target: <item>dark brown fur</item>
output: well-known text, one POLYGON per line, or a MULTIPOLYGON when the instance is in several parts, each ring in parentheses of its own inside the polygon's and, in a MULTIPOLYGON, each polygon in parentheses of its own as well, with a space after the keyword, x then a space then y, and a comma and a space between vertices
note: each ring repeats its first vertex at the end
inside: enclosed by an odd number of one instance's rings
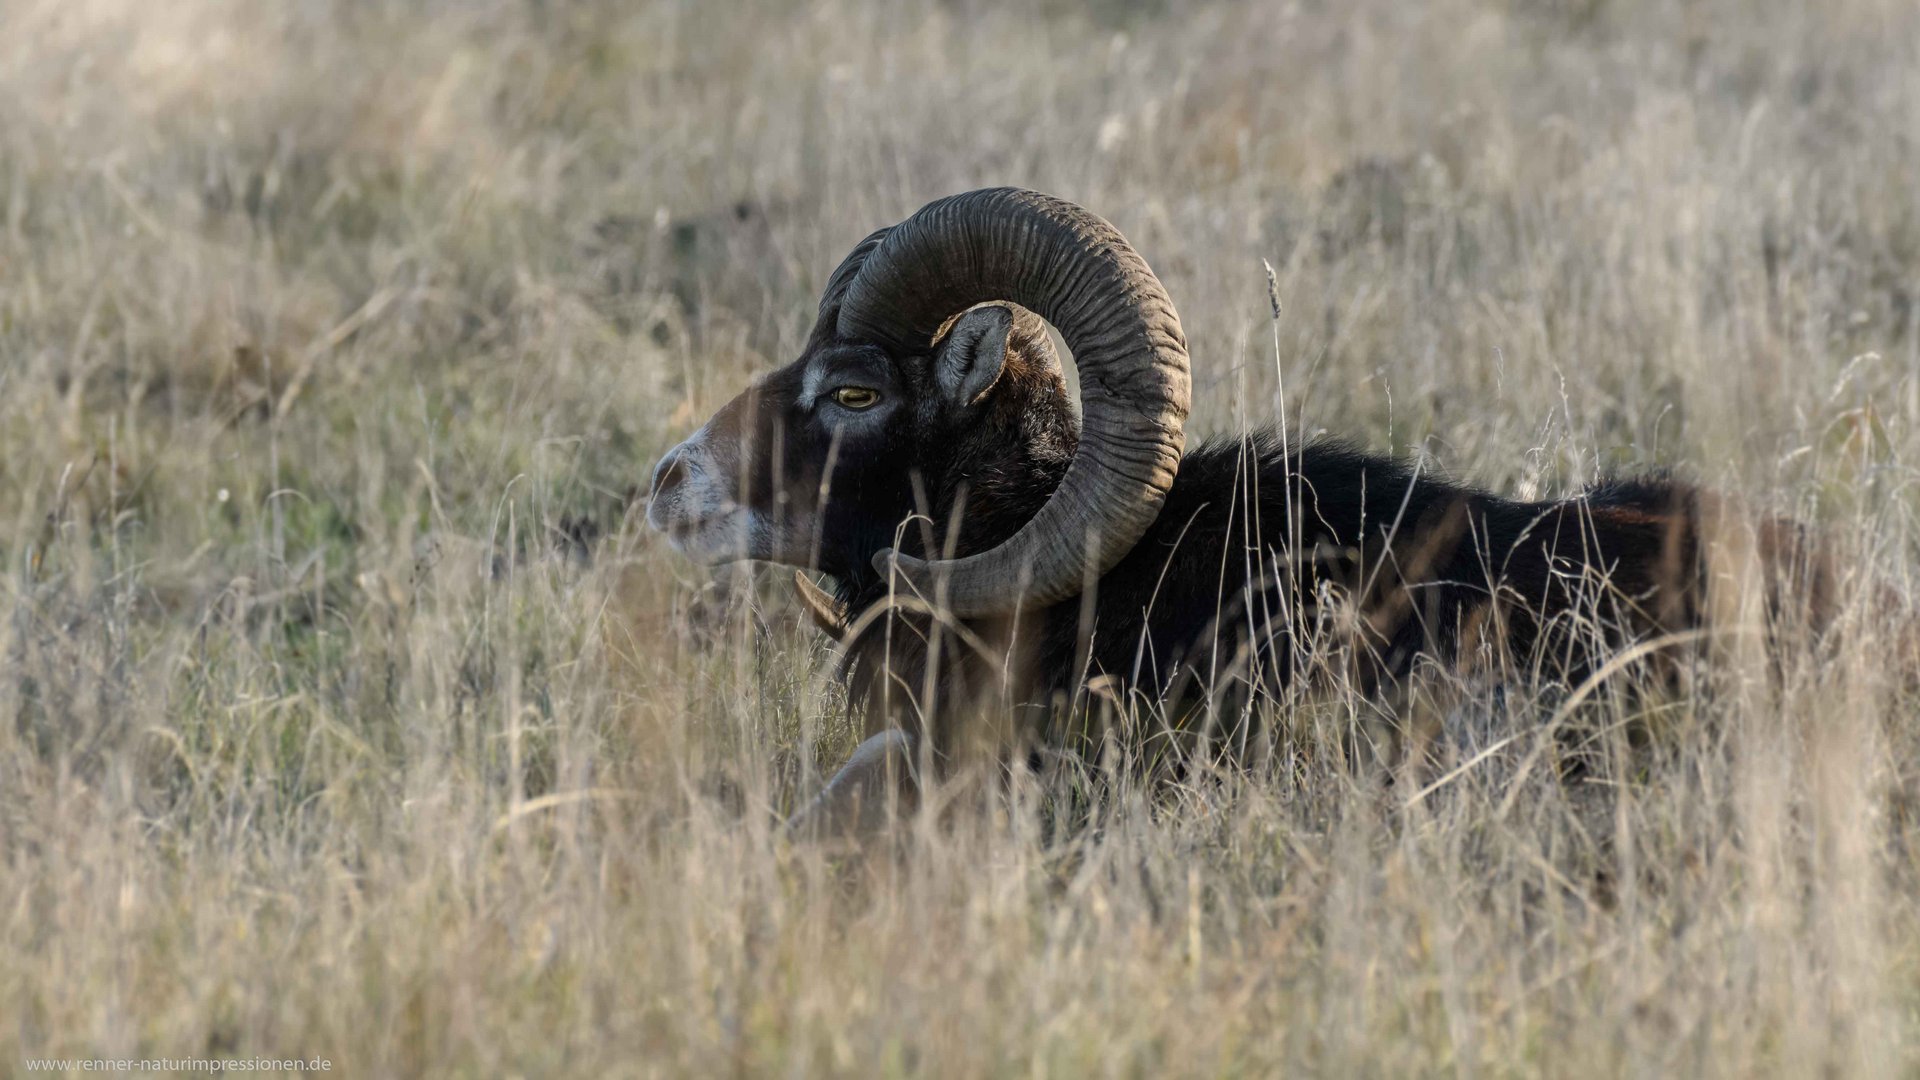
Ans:
MULTIPOLYGON (((1188 453, 1156 525, 1088 594, 1041 611, 961 624, 909 608, 889 611, 889 582, 867 577, 842 582, 840 598, 850 612, 867 612, 844 648, 853 697, 867 705, 871 730, 896 725, 928 732, 942 751, 1034 735, 1084 711, 1090 683, 1110 699, 1136 692, 1182 716, 1204 701, 1216 706, 1209 724, 1290 682, 1303 656, 1336 663, 1364 689, 1378 692, 1406 677, 1420 656, 1495 678, 1577 682, 1622 647, 1735 619, 1739 589, 1756 582, 1766 621, 1793 610, 1824 623, 1832 607, 1832 579, 1799 526, 1746 514, 1680 481, 1658 477, 1601 483, 1570 499, 1536 502, 1505 499, 1330 442, 1286 454, 1271 436, 1212 442, 1188 453)), ((1035 511, 1055 473, 1048 465, 1002 461, 972 476, 1021 475, 1019 485, 970 488, 959 555, 996 542, 1035 511)), ((1657 663, 1689 655, 1705 642, 1681 636, 1657 663)), ((924 535, 946 536, 948 523, 936 513, 924 535)))
POLYGON ((983 393, 960 402, 941 387, 942 372, 983 370, 938 342, 926 355, 891 357, 819 330, 804 355, 728 405, 708 425, 727 459, 742 462, 741 502, 770 517, 785 512, 814 538, 807 560, 833 578, 833 603, 812 596, 809 608, 844 641, 843 677, 874 732, 893 726, 928 735, 939 753, 1031 735, 1051 739, 1059 721, 1084 716, 1090 684, 1107 700, 1135 696, 1175 716, 1219 718, 1296 681, 1303 663, 1336 669, 1369 692, 1402 682, 1421 657, 1493 677, 1577 681, 1626 644, 1795 609, 1824 622, 1831 606, 1832 580, 1799 527, 1745 513, 1680 481, 1660 476, 1604 482, 1565 500, 1515 501, 1331 441, 1285 448, 1270 431, 1210 442, 1186 453, 1157 519, 1126 556, 1081 595, 1043 609, 961 622, 932 611, 939 597, 902 597, 898 583, 872 569, 871 558, 886 547, 923 557, 972 554, 1001 544, 1040 510, 1064 475, 1079 437, 1066 386, 1041 321, 1024 312, 1005 329, 1005 359, 983 393), (838 419, 811 388, 848 384, 878 385, 888 404, 860 426, 838 419), (1761 582, 1761 608, 1734 605, 1747 581, 1761 582))

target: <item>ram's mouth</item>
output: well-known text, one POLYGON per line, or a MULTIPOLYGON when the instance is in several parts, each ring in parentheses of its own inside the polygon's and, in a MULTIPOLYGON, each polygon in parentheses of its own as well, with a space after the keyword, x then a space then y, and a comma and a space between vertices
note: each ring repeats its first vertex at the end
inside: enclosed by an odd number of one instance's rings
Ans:
POLYGON ((649 500, 645 518, 652 529, 671 535, 683 531, 700 529, 738 515, 745 509, 740 503, 730 500, 707 506, 690 506, 681 492, 676 491, 649 500))
POLYGON ((745 507, 733 505, 725 508, 694 514, 673 513, 657 516, 654 508, 649 508, 648 523, 665 535, 671 546, 682 555, 708 565, 717 565, 751 558, 752 516, 745 507))
MULTIPOLYGON (((695 514, 686 514, 676 515, 664 525, 656 524, 655 528, 670 535, 701 530, 717 522, 723 522, 738 515, 742 508, 734 506, 721 510, 695 514)), ((648 520, 652 521, 650 509, 648 520)))

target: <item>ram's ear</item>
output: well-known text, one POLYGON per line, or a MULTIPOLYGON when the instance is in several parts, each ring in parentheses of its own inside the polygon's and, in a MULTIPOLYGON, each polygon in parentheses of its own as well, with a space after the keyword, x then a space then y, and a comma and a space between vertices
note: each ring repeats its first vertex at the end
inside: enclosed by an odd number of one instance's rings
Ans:
POLYGON ((1004 304, 988 304, 971 309, 958 316, 936 347, 934 370, 936 384, 949 401, 961 406, 969 406, 982 400, 998 381, 1005 367, 1010 336, 1014 325, 1014 312, 1004 304))

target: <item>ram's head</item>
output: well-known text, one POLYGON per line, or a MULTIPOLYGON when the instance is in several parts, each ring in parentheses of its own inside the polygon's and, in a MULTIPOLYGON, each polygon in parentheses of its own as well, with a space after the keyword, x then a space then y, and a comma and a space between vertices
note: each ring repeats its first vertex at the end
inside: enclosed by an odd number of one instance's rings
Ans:
POLYGON ((1019 189, 988 189, 943 199, 860 243, 830 278, 809 342, 799 359, 756 382, 662 459, 654 473, 648 520, 690 555, 711 562, 758 559, 820 569, 843 579, 861 577, 894 561, 913 583, 963 617, 1049 604, 1073 595, 1126 554, 1155 518, 1180 462, 1190 390, 1187 353, 1177 314, 1152 271, 1110 224, 1070 203, 1019 189), (1053 488, 1032 519, 1005 526, 992 545, 957 559, 927 561, 893 551, 904 522, 915 512, 930 513, 954 532, 911 546, 932 557, 953 544, 971 523, 990 536, 996 523, 975 521, 964 511, 969 492, 1025 486, 1053 488), (1078 438, 1057 359, 1042 320, 1055 324, 1075 358, 1082 387, 1078 438))

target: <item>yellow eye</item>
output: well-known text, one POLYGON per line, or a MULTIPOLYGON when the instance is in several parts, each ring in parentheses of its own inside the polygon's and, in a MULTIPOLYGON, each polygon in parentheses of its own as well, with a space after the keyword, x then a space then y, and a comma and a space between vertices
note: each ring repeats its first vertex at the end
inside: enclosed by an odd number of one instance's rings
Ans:
POLYGON ((854 410, 862 410, 872 407, 880 400, 879 391, 870 388, 849 386, 836 389, 832 394, 836 403, 843 407, 854 410))

